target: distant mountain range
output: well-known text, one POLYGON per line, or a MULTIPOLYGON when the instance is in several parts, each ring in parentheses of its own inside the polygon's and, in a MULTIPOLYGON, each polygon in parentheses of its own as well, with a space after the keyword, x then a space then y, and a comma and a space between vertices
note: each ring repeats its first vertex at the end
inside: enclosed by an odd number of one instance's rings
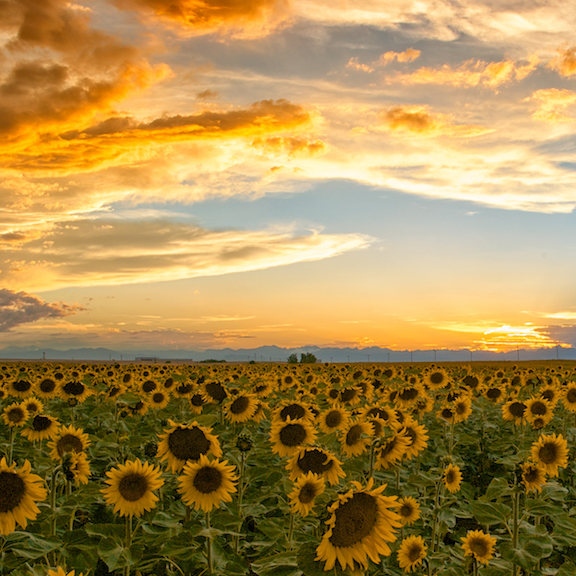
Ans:
POLYGON ((139 358, 153 358, 159 360, 180 360, 199 361, 212 359, 233 362, 285 362, 291 354, 312 353, 322 362, 425 362, 510 360, 576 360, 576 349, 571 347, 523 349, 497 353, 493 352, 462 349, 458 350, 394 350, 379 347, 359 348, 343 348, 308 346, 297 348, 283 348, 276 346, 265 346, 249 349, 210 349, 201 351, 195 350, 143 350, 139 351, 113 350, 105 348, 84 348, 61 350, 31 346, 21 347, 12 346, 0 349, 0 359, 46 360, 129 361, 139 358))

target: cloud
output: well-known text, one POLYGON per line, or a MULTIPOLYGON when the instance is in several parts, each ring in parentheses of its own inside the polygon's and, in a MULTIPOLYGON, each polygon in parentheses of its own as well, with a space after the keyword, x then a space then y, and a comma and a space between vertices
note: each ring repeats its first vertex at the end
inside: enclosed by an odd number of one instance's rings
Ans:
POLYGON ((572 345, 570 346, 576 347, 576 325, 562 325, 560 326, 552 326, 540 327, 536 330, 544 337, 550 340, 552 344, 562 343, 572 345))
POLYGON ((485 86, 494 89, 505 83, 522 80, 535 70, 539 61, 537 56, 531 55, 526 64, 519 64, 512 60, 506 60, 490 63, 473 59, 466 61, 456 69, 447 64, 438 68, 422 67, 411 73, 391 75, 386 78, 388 82, 395 82, 407 85, 422 84, 441 84, 462 87, 467 87, 485 86))
POLYGON ((525 101, 535 100, 538 104, 538 108, 532 115, 532 119, 553 123, 558 123, 573 122, 574 118, 564 113, 567 107, 576 104, 576 92, 564 89, 549 88, 551 89, 541 89, 534 92, 531 97, 527 98, 525 101))
POLYGON ((411 62, 420 57, 421 51, 410 48, 403 52, 399 52, 389 51, 381 55, 377 62, 377 65, 384 66, 391 62, 395 60, 398 62, 403 63, 411 62))
POLYGON ((56 224, 44 234, 43 238, 26 243, 4 260, 0 279, 4 285, 33 287, 44 290, 67 286, 108 285, 163 281, 265 269, 271 267, 329 258, 351 250, 368 247, 372 239, 363 234, 324 234, 317 232, 297 235, 291 231, 249 231, 227 230, 213 231, 190 225, 163 221, 78 220, 56 224))
POLYGON ((359 71, 370 73, 374 72, 374 68, 369 66, 368 65, 359 63, 357 57, 352 57, 346 65, 347 68, 350 68, 359 71))
POLYGON ((289 137, 267 137, 254 139, 252 146, 262 150, 266 154, 272 155, 287 154, 289 158, 298 157, 311 157, 325 152, 327 148, 326 144, 321 140, 316 140, 312 141, 305 138, 289 137))
POLYGON ((564 46, 557 49, 559 55, 548 63, 547 67, 557 71, 560 75, 568 77, 575 76, 576 74, 576 46, 564 46))
POLYGON ((143 11, 153 13, 167 23, 175 23, 184 31, 194 34, 218 33, 228 35, 234 38, 261 38, 289 24, 291 16, 289 2, 285 0, 134 0, 115 0, 115 5, 122 9, 143 11))
POLYGON ((59 318, 72 315, 86 309, 76 305, 69 305, 61 302, 57 303, 46 303, 36 296, 22 291, 17 292, 4 288, 0 288, 0 332, 6 332, 20 325, 33 322, 47 318, 59 318))
POLYGON ((424 136, 441 136, 464 137, 472 137, 481 135, 495 131, 481 126, 465 125, 455 125, 451 123, 452 117, 441 114, 430 114, 424 106, 396 106, 381 114, 387 128, 396 132, 407 132, 424 136))

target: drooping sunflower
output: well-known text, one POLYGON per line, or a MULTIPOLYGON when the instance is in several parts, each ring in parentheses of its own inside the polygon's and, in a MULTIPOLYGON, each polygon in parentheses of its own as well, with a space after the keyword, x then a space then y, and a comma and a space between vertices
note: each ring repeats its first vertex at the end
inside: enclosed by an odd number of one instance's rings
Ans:
POLYGON ((326 433, 330 433, 343 428, 347 425, 349 418, 348 412, 337 404, 334 404, 331 408, 321 413, 319 417, 319 422, 318 424, 321 430, 326 433))
POLYGON ((443 475, 443 483, 446 489, 452 494, 457 493, 460 489, 462 479, 462 475, 459 467, 454 465, 450 463, 444 470, 443 475))
POLYGON ((245 392, 242 392, 230 400, 224 405, 225 416, 228 421, 235 423, 241 423, 246 422, 252 418, 258 408, 258 404, 257 397, 253 394, 245 392))
POLYGON ((376 457, 375 464, 375 469, 387 469, 399 462, 404 456, 409 446, 411 441, 407 435, 402 431, 398 431, 390 437, 380 441, 375 452, 376 457))
POLYGON ((320 447, 312 446, 310 447, 302 447, 297 450, 286 465, 286 469, 290 472, 290 479, 295 480, 299 477, 310 472, 322 477, 332 485, 339 483, 340 479, 346 476, 341 466, 341 462, 330 452, 320 447))
POLYGON ((164 434, 158 436, 161 440, 158 447, 157 457, 163 461, 167 460, 167 466, 171 469, 173 473, 180 472, 188 461, 196 461, 203 455, 211 455, 218 458, 223 454, 217 437, 211 434, 213 429, 200 426, 196 421, 189 425, 183 425, 167 420, 171 427, 169 430, 164 430, 164 434))
POLYGON ((531 491, 538 493, 542 492, 542 487, 546 482, 546 469, 534 463, 525 463, 521 465, 522 475, 522 483, 524 484, 527 493, 531 491))
POLYGON ((366 450, 374 435, 374 428, 371 423, 358 420, 351 420, 346 427, 341 430, 340 439, 342 450, 346 456, 351 457, 362 454, 366 450))
POLYGON ((421 565, 424 559, 427 555, 427 547, 422 537, 413 535, 404 539, 401 544, 397 554, 399 565, 404 571, 409 573, 412 570, 416 570, 419 565, 421 565))
POLYGON ((61 427, 58 431, 53 440, 48 443, 48 446, 51 450, 50 456, 54 460, 62 460, 62 456, 67 452, 83 452, 91 443, 87 434, 83 432, 83 428, 77 428, 71 425, 67 427, 61 427))
POLYGON ((128 461, 105 473, 109 477, 105 482, 109 485, 107 488, 100 490, 108 504, 114 505, 114 512, 118 512, 120 516, 141 517, 144 512, 155 508, 158 497, 153 491, 161 487, 165 483, 161 476, 161 469, 146 462, 142 463, 139 459, 128 461))
POLYGON ((567 442, 560 433, 557 437, 554 433, 550 435, 541 435, 538 441, 533 443, 531 451, 532 459, 543 468, 549 476, 553 477, 558 476, 558 467, 565 467, 568 462, 568 453, 567 442))
POLYGON ((338 495, 338 500, 327 509, 332 515, 325 523, 328 527, 317 549, 316 561, 325 561, 324 571, 332 570, 337 560, 344 571, 348 566, 354 569, 354 562, 367 568, 369 558, 376 563, 380 563, 380 556, 388 556, 392 553, 388 544, 396 540, 395 530, 401 526, 400 518, 395 511, 397 496, 382 496, 386 485, 372 489, 374 479, 370 479, 366 488, 362 489, 361 484, 357 482, 352 483, 354 487, 344 494, 338 495))
POLYGON ((2 418, 5 424, 10 427, 20 427, 24 426, 29 417, 29 413, 21 403, 14 403, 4 408, 2 418))
POLYGON ((563 389, 562 396, 562 401, 566 409, 572 412, 576 412, 576 382, 571 382, 563 389))
POLYGON ((324 492, 325 488, 325 481, 323 477, 310 472, 306 474, 299 476, 295 481, 294 489, 289 493, 288 497, 291 509, 293 513, 298 513, 301 517, 306 517, 312 509, 314 505, 315 498, 324 492))
POLYGON ((46 500, 47 491, 41 478, 37 475, 31 473, 31 465, 27 459, 20 469, 16 470, 15 462, 8 466, 6 458, 2 458, 0 462, 0 534, 6 536, 15 531, 17 522, 24 530, 27 525, 27 520, 35 520, 40 511, 35 502, 46 500))
POLYGON ((525 414, 525 419, 533 425, 537 419, 543 421, 544 425, 550 422, 553 418, 553 409, 549 400, 541 397, 532 397, 525 402, 526 409, 525 414))
POLYGON ((519 400, 515 399, 511 399, 505 403, 502 407, 502 415, 504 420, 512 422, 517 425, 523 424, 525 421, 526 404, 519 400))
POLYGON ((51 416, 44 414, 36 414, 32 419, 29 427, 24 428, 21 433, 31 441, 35 441, 47 439, 54 439, 59 429, 60 425, 57 419, 51 416))
POLYGON ((300 419, 292 420, 289 416, 285 422, 278 420, 272 423, 270 433, 270 441, 272 444, 272 451, 278 454, 282 457, 287 456, 291 456, 302 446, 313 443, 316 439, 316 432, 310 423, 304 419, 300 419))
POLYGON ((472 531, 468 531, 466 537, 461 537, 463 550, 465 551, 465 555, 471 555, 479 562, 487 564, 492 557, 493 556, 496 539, 480 530, 476 530, 472 531))
POLYGON ((398 507, 397 511, 400 517, 400 520, 403 526, 410 525, 414 522, 420 518, 420 504, 412 497, 409 496, 398 499, 398 507))
POLYGON ((189 462, 184 466, 182 475, 178 477, 179 486, 177 491, 182 495, 182 499, 188 506, 193 506, 197 510, 201 509, 206 512, 210 512, 213 507, 220 507, 221 503, 232 501, 232 493, 237 491, 236 487, 237 477, 234 473, 235 466, 231 465, 227 466, 227 459, 221 462, 217 459, 212 461, 202 454, 197 462, 189 462))

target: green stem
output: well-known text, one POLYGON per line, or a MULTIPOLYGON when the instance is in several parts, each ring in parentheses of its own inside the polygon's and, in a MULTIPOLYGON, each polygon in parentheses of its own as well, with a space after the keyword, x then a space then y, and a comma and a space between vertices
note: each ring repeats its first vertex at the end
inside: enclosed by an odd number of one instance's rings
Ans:
POLYGON ((454 421, 453 418, 450 424, 449 447, 449 455, 451 456, 453 452, 454 444, 454 421))
POLYGON ((371 447, 369 463, 369 466, 368 481, 372 478, 374 469, 375 451, 375 446, 376 446, 375 442, 372 442, 371 447))
MULTIPOLYGON (((212 537, 209 532, 207 539, 207 555, 209 574, 213 574, 214 571, 213 566, 213 560, 212 537)), ((206 522, 206 530, 210 530, 211 526, 210 521, 210 512, 205 512, 206 522)))
MULTIPOLYGON (((520 492, 516 491, 513 496, 513 524, 512 545, 513 549, 518 549, 519 525, 519 519, 520 497, 520 492)), ((512 569, 512 576, 516 576, 517 572, 517 566, 515 562, 513 562, 512 569)))
POLYGON ((14 427, 10 425, 9 432, 9 442, 8 461, 8 465, 11 466, 12 462, 13 455, 14 435, 14 427))
MULTIPOLYGON (((246 458, 246 452, 241 450, 241 455, 239 475, 238 488, 238 506, 239 528, 239 532, 242 527, 243 512, 242 503, 243 505, 244 483, 245 464, 246 458)), ((239 548, 240 536, 234 536, 233 539, 234 543, 234 547, 235 553, 238 553, 239 548)))
POLYGON ((478 576, 478 562, 474 557, 473 564, 473 576, 478 576))
POLYGON ((55 514, 56 506, 56 498, 57 482, 58 468, 55 468, 52 473, 51 479, 50 494, 50 507, 52 512, 50 532, 50 536, 54 536, 56 533, 56 512, 55 514))
MULTIPOLYGON (((132 516, 127 514, 125 525, 125 546, 126 550, 130 550, 132 539, 132 516)), ((130 565, 127 565, 124 569, 124 576, 130 576, 130 565)))
POLYGON ((289 548, 292 548, 293 533, 294 529, 295 519, 295 514, 291 513, 290 517, 290 521, 288 534, 287 537, 287 541, 289 548))
POLYGON ((396 488, 396 491, 399 496, 400 492, 400 467, 399 465, 395 467, 396 488))
POLYGON ((431 548, 432 552, 436 552, 436 535, 438 522, 439 502, 440 496, 440 492, 442 484, 441 480, 436 482, 436 487, 434 504, 433 513, 433 524, 431 540, 431 548))
POLYGON ((185 516, 184 523, 186 524, 190 521, 191 515, 191 510, 190 506, 186 505, 185 510, 185 516))

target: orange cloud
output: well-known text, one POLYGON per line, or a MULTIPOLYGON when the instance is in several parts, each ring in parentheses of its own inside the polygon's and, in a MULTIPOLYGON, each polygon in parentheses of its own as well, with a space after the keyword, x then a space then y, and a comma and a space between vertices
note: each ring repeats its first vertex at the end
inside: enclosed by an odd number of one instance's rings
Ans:
POLYGON ((285 0, 131 0, 115 0, 115 4, 122 9, 141 10, 150 11, 165 21, 177 23, 183 30, 187 30, 193 33, 208 33, 217 32, 229 34, 236 38, 256 38, 265 36, 277 29, 287 25, 290 17, 289 1, 285 0))
POLYGON ((553 123, 573 122, 574 118, 564 113, 567 107, 576 104, 576 93, 571 90, 550 88, 552 89, 543 89, 535 91, 526 101, 533 100, 537 101, 538 107, 536 111, 532 114, 532 119, 553 123))
POLYGON ((358 63, 358 59, 359 58, 355 57, 350 59, 346 66, 348 68, 369 73, 372 73, 375 69, 365 64, 358 63))
POLYGON ((384 66, 391 62, 395 60, 402 63, 411 62, 418 58, 421 54, 420 50, 415 50, 410 48, 403 52, 399 52, 389 51, 381 55, 377 63, 379 66, 384 66))
POLYGON ((290 158, 295 157, 310 157, 321 153, 326 150, 326 144, 320 140, 311 141, 303 138, 287 137, 267 137, 265 138, 257 138, 252 142, 252 146, 262 149, 263 153, 275 155, 282 154, 287 154, 290 158))
POLYGON ((441 84, 465 87, 474 87, 480 85, 496 88, 502 84, 515 80, 520 81, 530 74, 537 66, 539 59, 535 56, 529 56, 527 64, 520 65, 511 60, 488 63, 478 60, 468 60, 459 67, 455 69, 448 65, 444 65, 440 68, 422 67, 412 73, 395 75, 387 78, 388 81, 406 84, 441 84))
POLYGON ((547 67, 557 71, 563 76, 570 77, 576 75, 576 46, 561 47, 556 51, 560 54, 548 63, 547 67))
MULTIPOLYGON (((292 129, 305 125, 311 120, 310 115, 303 107, 284 100, 265 100, 252 104, 249 108, 226 111, 204 111, 199 114, 167 116, 147 122, 139 122, 131 117, 112 117, 85 128, 37 136, 35 141, 28 140, 17 148, 13 144, 0 159, 0 167, 23 170, 75 171, 92 169, 105 164, 109 165, 122 157, 124 161, 136 160, 135 156, 155 145, 209 138, 224 139, 247 137, 292 129)), ((306 150, 313 152, 319 149, 320 143, 306 143, 296 138, 283 138, 283 146, 292 155, 306 150)))
POLYGON ((424 136, 441 136, 464 137, 472 137, 482 135, 494 131, 481 126, 467 125, 455 125, 451 123, 452 117, 441 114, 430 114, 424 106, 396 106, 381 114, 386 126, 389 130, 400 132, 407 132, 424 136))

